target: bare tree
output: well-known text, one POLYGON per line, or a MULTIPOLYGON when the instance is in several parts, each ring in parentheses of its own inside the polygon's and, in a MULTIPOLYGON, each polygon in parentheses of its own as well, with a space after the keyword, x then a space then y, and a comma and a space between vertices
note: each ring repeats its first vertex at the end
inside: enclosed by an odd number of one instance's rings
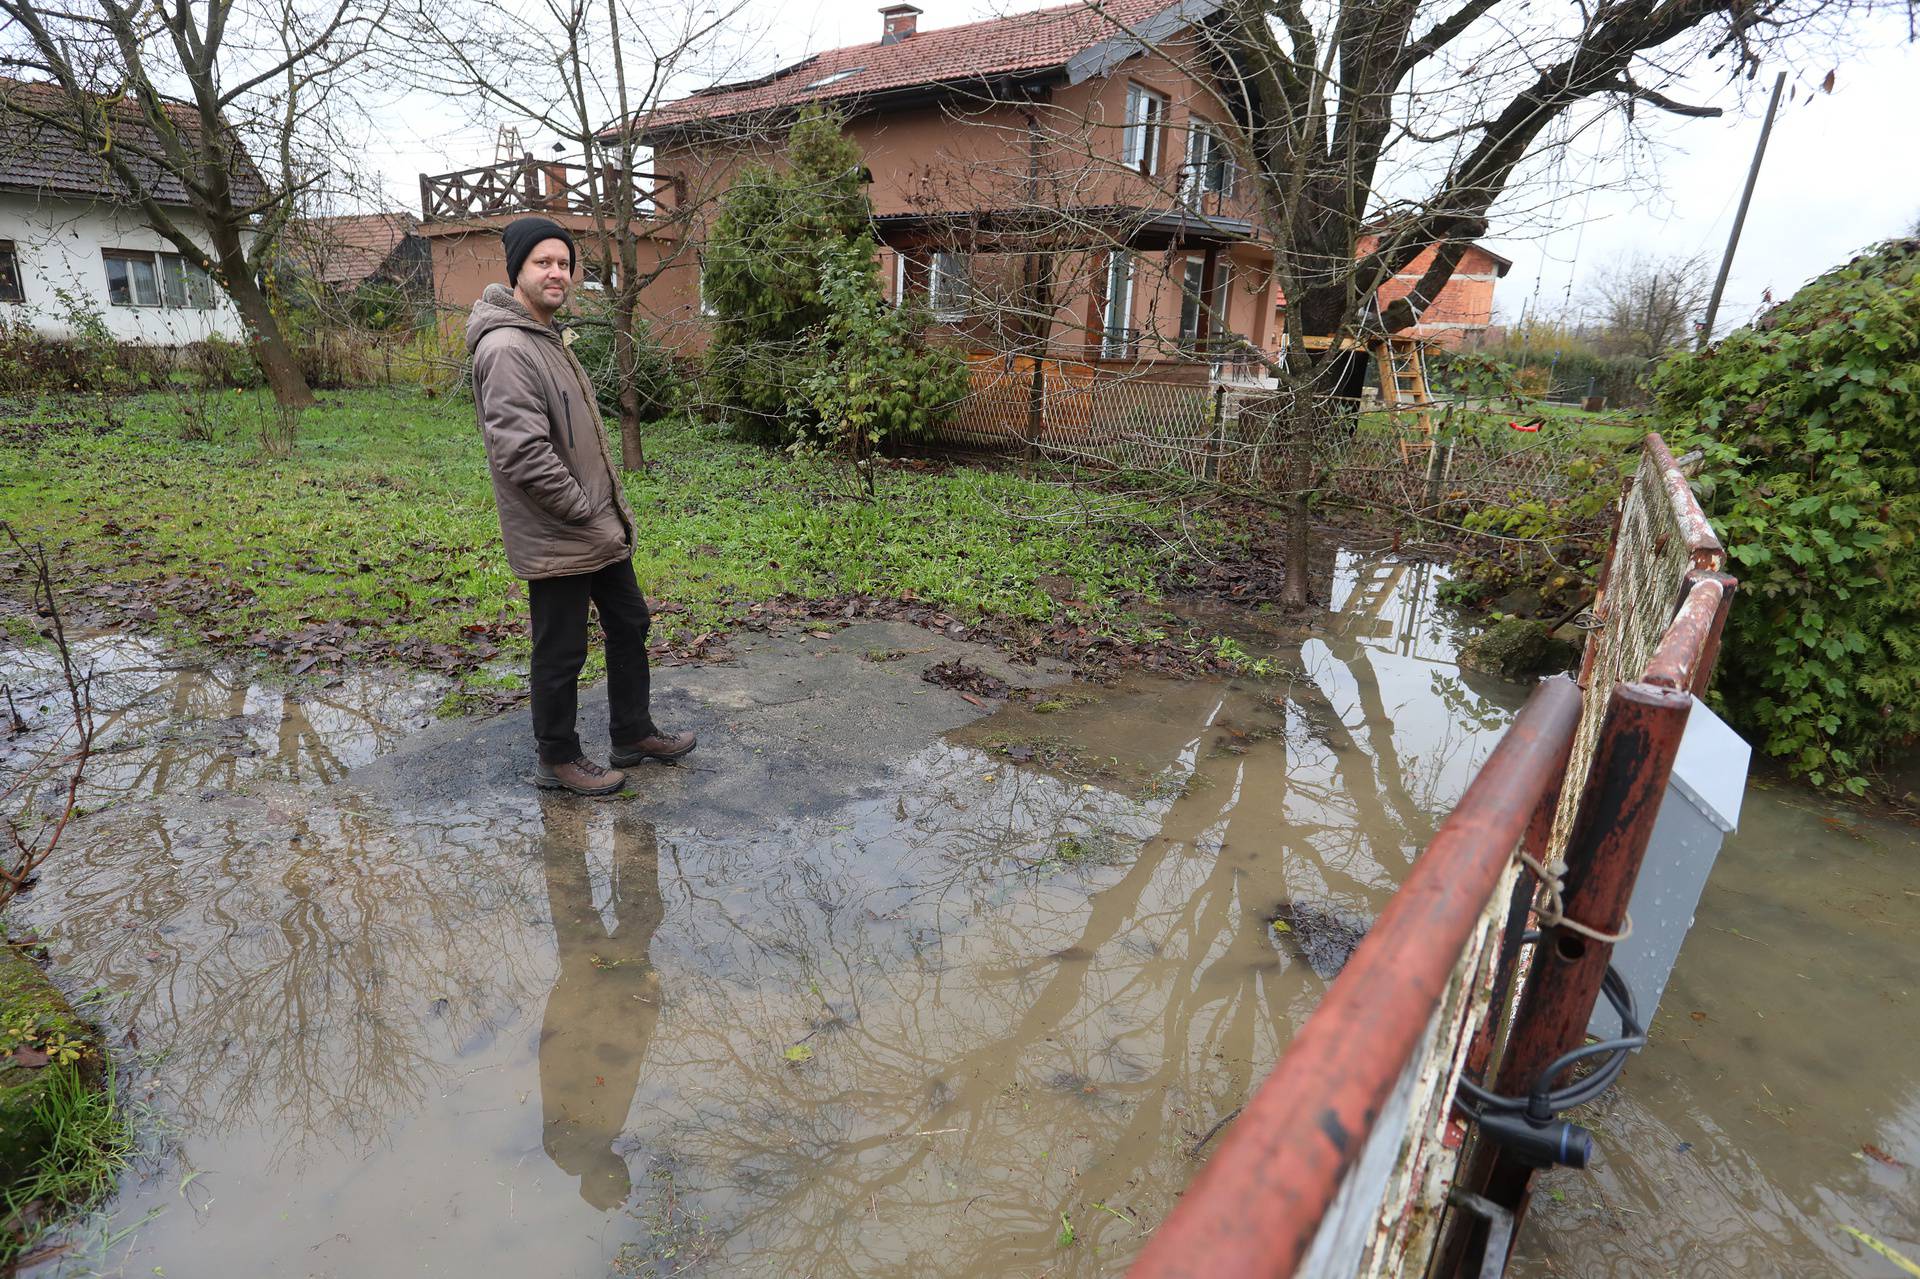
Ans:
POLYGON ((1711 286, 1711 269, 1705 257, 1697 256, 1654 258, 1637 256, 1599 271, 1589 290, 1588 313, 1602 350, 1609 354, 1626 354, 1649 360, 1691 341, 1695 323, 1704 311, 1711 286))
MULTIPOLYGON (((1729 76, 1747 76, 1791 38, 1838 25, 1853 7, 1816 0, 1664 0, 1658 3, 1540 6, 1493 0, 1422 3, 1418 0, 1341 0, 1323 12, 1286 0, 1273 5, 1231 0, 1203 28, 1206 57, 1220 72, 1244 154, 1276 243, 1276 272, 1286 296, 1289 349, 1283 381, 1309 420, 1325 396, 1351 382, 1350 357, 1337 341, 1316 352, 1303 338, 1400 331, 1414 323, 1441 292, 1470 243, 1488 232, 1497 208, 1512 222, 1564 220, 1564 211, 1527 207, 1562 193, 1544 181, 1583 134, 1614 114, 1630 132, 1647 109, 1696 118, 1720 112, 1671 97, 1684 77, 1718 62, 1729 76), (1432 247, 1432 258, 1409 294, 1381 308, 1378 291, 1432 247)), ((1297 546, 1288 568, 1287 601, 1304 604, 1304 552, 1297 546)))
POLYGON ((19 711, 11 687, 5 685, 5 736, 34 734, 25 765, 11 770, 11 777, 0 790, 0 806, 20 802, 19 812, 4 814, 7 842, 0 852, 0 909, 32 884, 40 866, 52 855, 78 807, 79 792, 93 748, 96 728, 91 694, 92 676, 76 664, 54 593, 51 570, 43 546, 25 544, 11 525, 0 525, 17 558, 16 567, 28 577, 34 611, 47 619, 46 636, 52 646, 60 683, 59 727, 37 732, 19 711))
POLYGON ((631 471, 645 465, 637 341, 643 329, 642 295, 663 273, 692 261, 695 248, 683 230, 704 204, 703 193, 650 172, 651 156, 627 122, 643 117, 666 99, 683 77, 710 77, 725 69, 745 0, 706 5, 689 0, 550 0, 521 10, 447 0, 413 0, 406 31, 417 52, 414 80, 421 89, 455 95, 484 117, 508 114, 560 139, 556 147, 582 156, 579 177, 564 184, 568 204, 590 216, 592 232, 578 247, 586 277, 602 295, 601 316, 612 327, 622 465, 631 471))
POLYGON ((0 38, 0 65, 35 82, 13 86, 4 108, 64 140, 81 163, 97 166, 111 187, 234 301, 269 386, 283 408, 307 405, 313 400, 261 278, 271 265, 280 233, 302 195, 318 183, 331 159, 331 132, 321 127, 330 100, 362 65, 385 12, 385 0, 154 0, 152 4, 94 0, 56 7, 37 0, 0 0, 6 35, 0 38))
MULTIPOLYGON (((1406 330, 1432 305, 1471 245, 1499 219, 1508 230, 1564 223, 1570 157, 1592 147, 1595 129, 1623 127, 1636 144, 1651 141, 1640 129, 1648 112, 1707 118, 1721 109, 1679 100, 1685 78, 1714 67, 1741 79, 1797 39, 1841 34, 1843 22, 1862 8, 1826 0, 1662 0, 1652 3, 1538 5, 1511 0, 1343 0, 1308 6, 1296 0, 1203 0, 1165 12, 1120 0, 1090 0, 1133 48, 1185 74, 1208 118, 1207 128, 1231 154, 1273 255, 1273 282, 1284 299, 1284 351, 1253 351, 1279 379, 1280 447, 1309 451, 1333 434, 1357 397, 1369 340, 1406 330), (1414 274, 1411 288, 1387 301, 1382 287, 1414 274)), ((1088 115, 1082 131, 1048 125, 1047 144, 1065 152, 1076 135, 1088 143, 1080 160, 1137 178, 1155 171, 1139 161, 1137 137, 1182 113, 1176 100, 1142 126, 1088 115)), ((1307 506, 1329 473, 1304 451, 1297 466, 1281 467, 1291 526, 1305 535, 1307 506)), ((1193 165, 1162 164, 1157 174, 1165 204, 1192 210, 1193 165)), ((1307 603, 1307 547, 1290 547, 1285 603, 1307 603)), ((1001 109, 1035 111, 1032 102, 1000 96, 1001 109)))

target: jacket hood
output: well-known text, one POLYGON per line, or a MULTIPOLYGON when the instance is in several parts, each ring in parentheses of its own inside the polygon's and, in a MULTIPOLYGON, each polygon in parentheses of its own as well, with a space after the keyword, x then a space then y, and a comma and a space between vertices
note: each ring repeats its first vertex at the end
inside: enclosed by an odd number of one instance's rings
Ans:
POLYGON ((500 328, 521 328, 557 341, 559 336, 556 330, 537 321, 515 297, 511 289, 499 282, 488 285, 470 313, 466 330, 466 349, 471 356, 482 336, 500 328))

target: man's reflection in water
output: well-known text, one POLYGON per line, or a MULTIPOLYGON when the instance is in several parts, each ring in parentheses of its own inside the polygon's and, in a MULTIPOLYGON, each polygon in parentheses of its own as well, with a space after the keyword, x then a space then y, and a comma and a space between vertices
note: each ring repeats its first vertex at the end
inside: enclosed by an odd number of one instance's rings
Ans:
POLYGON ((581 1197, 604 1212, 620 1206, 632 1190, 628 1166, 611 1147, 623 1128, 660 1010, 660 983, 648 956, 652 938, 665 913, 658 883, 658 854, 653 827, 576 798, 543 795, 545 873, 559 960, 559 976, 547 1003, 539 1048, 545 1151, 560 1169, 581 1178, 581 1197), (596 908, 589 869, 589 850, 599 851, 602 865, 611 847, 611 877, 602 908, 596 908))

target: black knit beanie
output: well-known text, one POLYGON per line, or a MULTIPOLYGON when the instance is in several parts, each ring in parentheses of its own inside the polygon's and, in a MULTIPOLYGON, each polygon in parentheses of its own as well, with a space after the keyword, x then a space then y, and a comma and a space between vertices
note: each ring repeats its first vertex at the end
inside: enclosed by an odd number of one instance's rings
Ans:
POLYGON ((525 216, 507 225, 502 233, 508 281, 510 285, 516 285, 519 272, 533 249, 540 243, 548 239, 559 239, 567 244, 571 262, 578 259, 573 238, 567 230, 549 219, 537 216, 525 216))

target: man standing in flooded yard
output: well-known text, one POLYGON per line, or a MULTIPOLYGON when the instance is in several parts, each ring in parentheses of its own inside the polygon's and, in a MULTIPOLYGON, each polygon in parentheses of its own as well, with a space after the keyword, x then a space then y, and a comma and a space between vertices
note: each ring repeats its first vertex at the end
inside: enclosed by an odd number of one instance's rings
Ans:
POLYGON ((615 471, 591 382, 554 321, 573 287, 574 245, 570 232, 545 217, 523 217, 506 226, 503 236, 509 285, 490 284, 471 312, 467 329, 478 423, 483 434, 507 559, 513 574, 527 582, 533 647, 530 673, 531 713, 538 754, 534 784, 584 795, 605 795, 622 789, 626 768, 647 759, 670 761, 686 755, 696 745, 693 733, 664 734, 651 720, 647 638, 651 619, 631 563, 636 525, 615 471), (589 603, 596 609, 605 638, 613 768, 585 757, 577 731, 578 678, 587 656, 589 603))

